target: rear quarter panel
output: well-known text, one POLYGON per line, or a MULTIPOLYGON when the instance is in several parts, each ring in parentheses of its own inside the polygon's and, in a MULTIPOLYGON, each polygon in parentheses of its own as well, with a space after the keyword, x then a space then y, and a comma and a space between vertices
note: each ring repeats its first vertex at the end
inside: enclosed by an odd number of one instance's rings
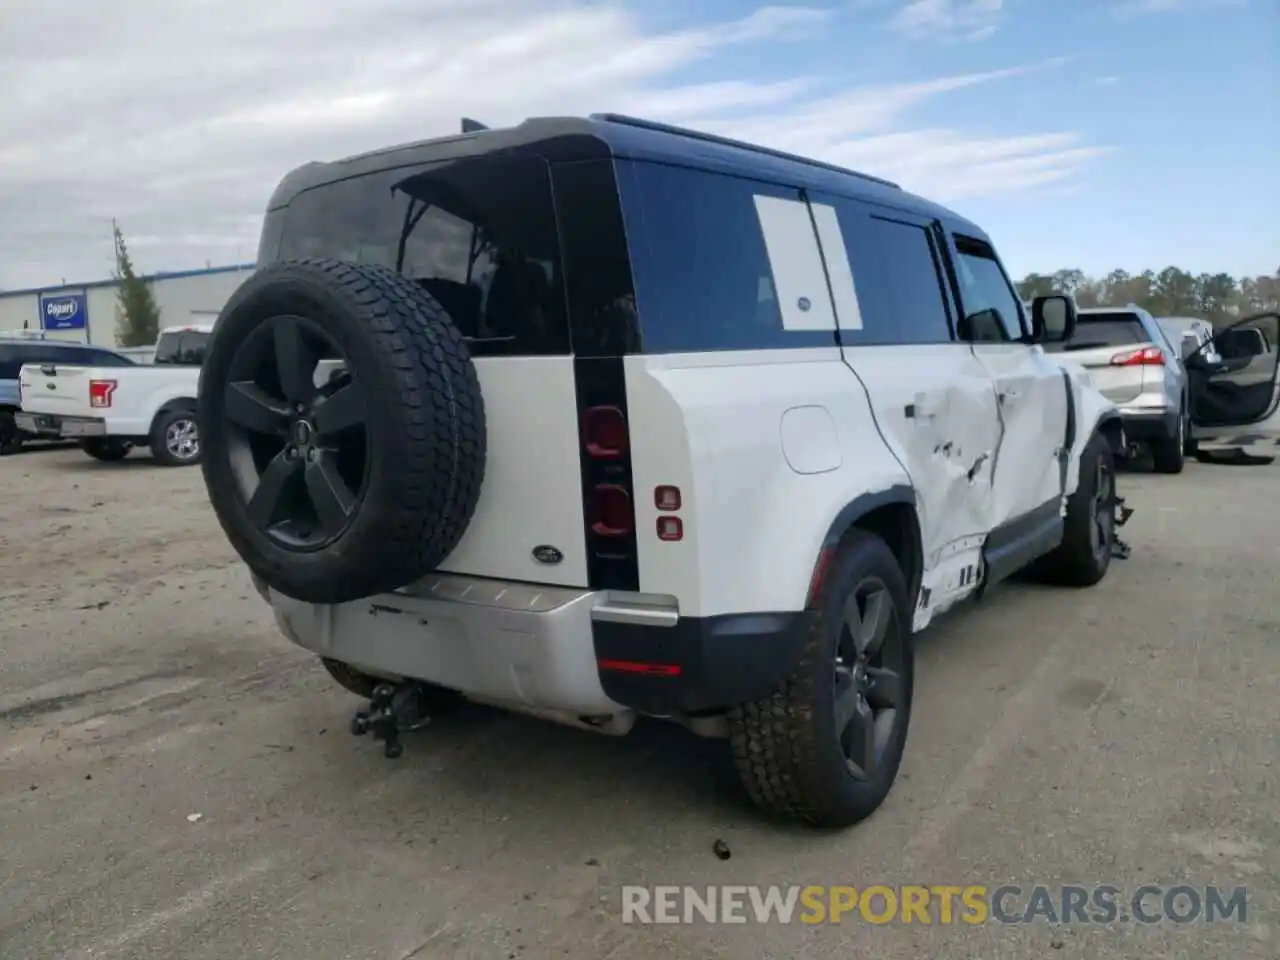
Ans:
POLYGON ((692 616, 802 610, 819 550, 837 513, 857 496, 910 482, 884 443, 856 378, 834 348, 627 357, 625 364, 631 430, 641 592, 676 597, 682 614, 692 616), (658 540, 654 487, 675 484, 682 492, 683 539, 677 543, 658 540))

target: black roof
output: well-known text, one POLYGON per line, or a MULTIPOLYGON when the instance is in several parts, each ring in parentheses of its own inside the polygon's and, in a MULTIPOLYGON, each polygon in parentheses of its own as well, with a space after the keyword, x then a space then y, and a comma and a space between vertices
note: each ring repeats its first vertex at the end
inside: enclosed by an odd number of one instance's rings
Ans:
POLYGON ((510 128, 482 130, 395 146, 330 162, 305 164, 286 175, 274 192, 268 206, 272 209, 286 205, 302 191, 322 184, 374 172, 508 149, 531 149, 554 160, 576 160, 612 157, 673 163, 850 196, 962 225, 973 235, 986 239, 984 231, 946 208, 905 191, 889 181, 847 169, 747 143, 616 114, 594 114, 588 117, 532 118, 510 128))

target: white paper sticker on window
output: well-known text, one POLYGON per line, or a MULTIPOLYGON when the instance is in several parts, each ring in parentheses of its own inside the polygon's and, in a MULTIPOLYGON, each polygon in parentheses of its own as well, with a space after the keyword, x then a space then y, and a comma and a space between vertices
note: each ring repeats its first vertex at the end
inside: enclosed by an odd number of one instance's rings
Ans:
POLYGON ((818 236, 825 257, 837 319, 841 329, 852 330, 862 330, 863 324, 855 283, 846 247, 835 209, 828 205, 814 204, 812 208, 818 236))
POLYGON ((765 243, 784 329, 796 331, 835 330, 835 320, 822 262, 807 205, 800 201, 757 195, 754 200, 765 243))

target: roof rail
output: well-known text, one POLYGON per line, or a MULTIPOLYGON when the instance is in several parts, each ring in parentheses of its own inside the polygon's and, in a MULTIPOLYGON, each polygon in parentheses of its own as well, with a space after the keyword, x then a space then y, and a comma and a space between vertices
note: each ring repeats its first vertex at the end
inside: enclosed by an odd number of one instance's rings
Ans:
POLYGON ((888 180, 833 164, 762 146, 717 135, 614 113, 595 113, 588 117, 594 121, 619 124, 671 134, 749 151, 857 177, 895 189, 902 189, 900 185, 888 180))

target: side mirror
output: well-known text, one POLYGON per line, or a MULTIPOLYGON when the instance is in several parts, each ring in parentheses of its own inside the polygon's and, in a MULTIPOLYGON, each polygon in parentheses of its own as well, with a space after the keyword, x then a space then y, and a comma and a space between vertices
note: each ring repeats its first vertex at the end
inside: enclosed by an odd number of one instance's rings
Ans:
POLYGON ((1064 342, 1070 339, 1075 331, 1077 320, 1077 313, 1074 301, 1071 297, 1064 295, 1047 295, 1034 298, 1031 309, 1032 329, 1032 340, 1037 343, 1054 342, 1064 342))

